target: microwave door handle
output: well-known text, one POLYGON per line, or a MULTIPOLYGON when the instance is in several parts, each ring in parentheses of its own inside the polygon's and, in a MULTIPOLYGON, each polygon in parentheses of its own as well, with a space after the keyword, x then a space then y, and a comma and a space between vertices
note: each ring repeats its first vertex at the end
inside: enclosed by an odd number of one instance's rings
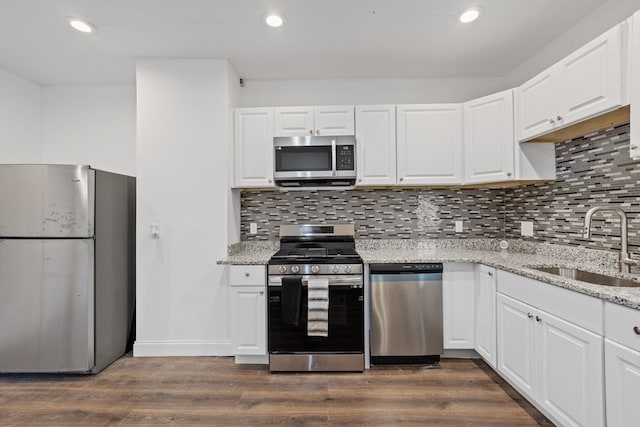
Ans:
POLYGON ((332 175, 335 176, 337 175, 337 168, 336 161, 337 157, 336 146, 336 140, 332 139, 331 143, 332 147, 332 175))

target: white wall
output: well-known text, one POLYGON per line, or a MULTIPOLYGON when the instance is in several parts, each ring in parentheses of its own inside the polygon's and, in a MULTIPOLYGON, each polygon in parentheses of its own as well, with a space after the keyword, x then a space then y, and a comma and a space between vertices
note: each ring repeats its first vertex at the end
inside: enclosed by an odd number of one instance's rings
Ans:
POLYGON ((488 77, 486 78, 435 78, 413 79, 337 79, 315 80, 245 80, 245 85, 240 91, 240 106, 247 107, 297 105, 390 104, 432 103, 463 102, 499 91, 505 88, 505 80, 501 77, 488 77))
POLYGON ((640 8, 640 0, 607 0, 580 21, 571 27, 534 55, 510 72, 506 77, 506 86, 513 87, 521 84, 574 51, 596 37, 624 20, 640 8))
POLYGON ((226 60, 186 59, 142 59, 137 62, 137 266, 137 339, 133 349, 136 356, 178 355, 229 355, 231 350, 228 331, 227 288, 224 268, 215 261, 226 256, 230 191, 228 181, 232 99, 229 84, 231 70, 226 60), (151 239, 149 230, 152 223, 159 223, 161 235, 160 239, 151 239))
MULTIPOLYGON (((240 189, 235 189, 230 191, 229 195, 228 214, 228 243, 232 244, 240 241, 240 228, 241 224, 240 211, 240 189)), ((239 77, 235 69, 229 64, 228 80, 229 94, 229 105, 233 108, 239 106, 240 98, 240 92, 239 77)), ((235 164, 234 157, 233 142, 228 154, 228 163, 231 167, 228 167, 228 182, 233 183, 235 179, 233 165, 235 164)), ((229 134, 233 139, 234 129, 233 120, 229 119, 229 134)))
POLYGON ((41 104, 42 96, 42 90, 41 86, 10 71, 0 67, 0 163, 39 163, 41 159, 40 147, 42 130, 41 126, 42 116, 41 104))
POLYGON ((122 84, 80 85, 45 86, 43 98, 43 127, 42 160, 45 163, 88 164, 95 168, 135 176, 136 150, 136 131, 135 84, 122 84))

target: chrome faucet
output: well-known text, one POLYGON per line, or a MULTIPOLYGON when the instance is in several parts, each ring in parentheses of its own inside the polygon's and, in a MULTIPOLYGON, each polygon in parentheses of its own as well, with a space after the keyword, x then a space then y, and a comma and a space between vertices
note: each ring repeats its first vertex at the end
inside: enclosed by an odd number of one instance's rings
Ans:
POLYGON ((620 218, 621 233, 620 231, 621 239, 621 251, 619 257, 619 271, 623 273, 630 273, 630 265, 640 265, 640 262, 635 260, 631 259, 628 250, 628 229, 626 213, 621 209, 617 207, 601 206, 597 206, 592 208, 586 213, 584 227, 583 237, 587 240, 590 236, 590 228, 592 216, 599 211, 610 211, 618 214, 620 218))

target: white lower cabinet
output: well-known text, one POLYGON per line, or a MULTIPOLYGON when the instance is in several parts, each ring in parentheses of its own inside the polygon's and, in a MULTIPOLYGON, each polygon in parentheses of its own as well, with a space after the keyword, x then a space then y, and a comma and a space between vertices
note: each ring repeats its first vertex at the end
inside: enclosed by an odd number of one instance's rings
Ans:
POLYGON ((533 314, 534 308, 501 294, 497 294, 497 345, 498 371, 522 392, 529 397, 534 397, 536 376, 535 361, 535 344, 534 331, 535 323, 531 321, 533 314))
POLYGON ((267 334, 266 325, 266 271, 264 266, 230 266, 230 297, 231 331, 233 354, 237 356, 267 356, 266 339, 267 334))
POLYGON ((605 361, 607 405, 606 409, 608 426, 636 426, 640 419, 640 404, 638 404, 638 396, 640 396, 640 352, 631 349, 605 338, 605 361))
MULTIPOLYGON (((603 338, 600 331, 593 332, 582 327, 579 320, 574 323, 560 317, 567 313, 570 319, 602 319, 602 301, 530 279, 502 272, 498 276, 497 313, 498 372, 557 424, 564 426, 604 426, 604 397, 603 338), (552 314, 540 308, 553 309, 559 304, 571 304, 565 312, 559 310, 552 314), (527 294, 533 295, 535 305, 527 303, 527 294), (502 279, 516 282, 502 286, 502 279), (511 296, 503 294, 502 290, 515 292, 511 296), (535 287, 535 293, 531 294, 531 289, 535 287), (586 302, 586 308, 580 303, 586 302)), ((590 320, 585 320, 585 324, 590 325, 590 320)))
POLYGON ((475 351, 491 366, 496 369, 496 273, 495 268, 477 264, 475 267, 475 351))
POLYGON ((474 323, 474 264, 454 263, 445 263, 443 267, 443 331, 444 349, 474 349, 475 328, 474 323))
POLYGON ((606 409, 608 426, 629 426, 638 425, 640 418, 640 405, 637 400, 640 395, 640 311, 613 303, 605 302, 605 371, 607 404, 606 409))
POLYGON ((540 365, 539 378, 539 387, 537 399, 549 413, 563 425, 572 426, 602 426, 604 422, 603 341, 602 337, 547 313, 540 311, 536 314, 536 322, 539 326, 539 361, 540 365))

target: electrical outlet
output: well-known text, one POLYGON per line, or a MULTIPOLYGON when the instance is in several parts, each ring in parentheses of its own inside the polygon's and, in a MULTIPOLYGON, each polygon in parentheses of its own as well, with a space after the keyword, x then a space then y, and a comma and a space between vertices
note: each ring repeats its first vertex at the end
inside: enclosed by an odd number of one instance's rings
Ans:
POLYGON ((533 230, 533 222, 526 221, 522 221, 521 224, 521 235, 524 236, 531 237, 534 235, 533 230))
POLYGON ((250 229, 249 234, 257 234, 257 223, 250 223, 250 229))
POLYGON ((455 223, 455 232, 458 233, 463 232, 463 221, 461 220, 456 220, 455 223))

